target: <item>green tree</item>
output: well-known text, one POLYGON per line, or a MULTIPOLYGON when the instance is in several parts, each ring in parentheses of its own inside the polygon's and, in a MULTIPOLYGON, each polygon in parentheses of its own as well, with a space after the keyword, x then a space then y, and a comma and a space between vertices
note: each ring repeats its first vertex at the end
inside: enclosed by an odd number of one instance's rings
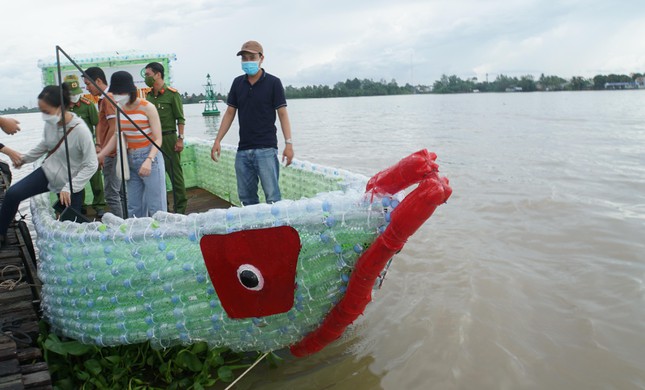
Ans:
POLYGON ((505 75, 501 74, 496 77, 496 79, 493 83, 493 90, 497 92, 505 92, 508 88, 512 88, 518 85, 519 81, 514 77, 509 77, 505 75))
POLYGON ((536 91, 536 84, 532 75, 524 75, 526 76, 521 76, 520 80, 518 81, 517 86, 521 87, 523 92, 531 92, 536 91))
POLYGON ((605 89, 605 85, 608 81, 608 77, 605 75, 596 75, 593 79, 593 88, 597 90, 605 89))
POLYGON ((472 92, 475 87, 475 83, 470 80, 463 80, 455 75, 448 76, 443 74, 440 80, 436 81, 433 85, 433 92, 438 93, 444 94, 449 93, 461 93, 472 92))
POLYGON ((633 81, 631 77, 627 75, 608 74, 607 78, 607 82, 613 83, 620 82, 631 82, 633 81))
POLYGON ((356 91, 360 89, 361 85, 361 83, 359 79, 355 78, 352 80, 347 79, 345 83, 347 90, 352 91, 356 91))
POLYGON ((563 90, 567 82, 566 80, 558 76, 551 75, 546 77, 543 73, 538 82, 540 89, 548 91, 559 91, 563 90))
POLYGON ((587 80, 580 76, 573 76, 569 84, 569 89, 572 90, 582 90, 587 89, 588 84, 587 80))

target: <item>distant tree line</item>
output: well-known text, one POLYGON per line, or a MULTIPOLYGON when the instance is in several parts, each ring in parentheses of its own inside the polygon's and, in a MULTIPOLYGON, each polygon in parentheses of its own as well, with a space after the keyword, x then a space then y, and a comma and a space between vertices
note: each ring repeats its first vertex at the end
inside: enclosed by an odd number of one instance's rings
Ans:
MULTIPOLYGON (((190 95, 186 92, 182 95, 182 103, 185 104, 189 104, 198 103, 201 101, 206 99, 205 94, 201 93, 197 95, 193 93, 193 94, 189 96, 190 95)), ((219 93, 216 93, 214 97, 218 100, 226 100, 226 95, 223 95, 219 93)))
POLYGON ((19 113, 38 112, 39 108, 37 107, 29 108, 23 105, 23 106, 16 108, 5 108, 7 109, 0 110, 0 115, 14 114, 19 113))
POLYGON ((445 94, 450 93, 489 92, 522 91, 522 92, 543 91, 568 91, 591 90, 601 90, 606 89, 606 83, 627 83, 634 87, 639 79, 643 83, 643 74, 639 73, 635 73, 630 75, 619 75, 615 74, 603 75, 597 75, 592 78, 587 78, 575 76, 568 80, 558 76, 552 75, 547 76, 543 74, 537 80, 531 75, 526 75, 519 77, 511 77, 501 74, 497 76, 495 80, 491 82, 485 81, 480 81, 475 77, 464 80, 455 75, 450 76, 442 75, 441 79, 434 82, 432 89, 433 93, 445 94))
MULTIPOLYGON (((352 80, 348 79, 344 82, 338 82, 332 88, 326 85, 308 86, 298 88, 290 85, 285 88, 285 94, 288 99, 309 98, 349 97, 364 96, 397 95, 417 93, 424 90, 424 88, 418 89, 409 84, 400 87, 394 79, 389 82, 384 80, 376 81, 369 79, 359 80, 357 77, 352 80)), ((430 87, 425 87, 427 93, 430 87)))
MULTIPOLYGON (((479 81, 477 77, 462 79, 455 75, 444 75, 431 86, 419 85, 414 86, 407 83, 401 87, 393 78, 389 83, 383 79, 376 81, 369 79, 360 80, 356 78, 337 83, 332 87, 325 85, 294 87, 290 85, 284 89, 287 99, 371 96, 416 94, 435 93, 442 94, 459 93, 519 91, 525 92, 540 91, 567 91, 590 90, 604 90, 607 83, 627 83, 635 87, 637 81, 642 89, 645 84, 645 73, 634 73, 629 75, 597 75, 592 78, 586 78, 579 76, 575 76, 568 80, 558 76, 541 74, 537 80, 531 75, 512 77, 502 74, 498 75, 494 81, 479 81)), ((183 104, 193 104, 205 100, 205 93, 191 94, 185 92, 181 95, 183 104)), ((23 106, 16 108, 7 108, 0 111, 0 115, 40 111, 37 107, 30 108, 23 106)), ((216 93, 216 99, 226 101, 226 95, 216 93)))

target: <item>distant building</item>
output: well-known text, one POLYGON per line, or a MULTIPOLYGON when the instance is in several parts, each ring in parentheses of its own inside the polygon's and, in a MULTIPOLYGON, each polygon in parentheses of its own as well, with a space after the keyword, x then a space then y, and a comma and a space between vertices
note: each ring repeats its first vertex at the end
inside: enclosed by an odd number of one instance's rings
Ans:
POLYGON ((522 92, 522 87, 512 86, 513 87, 509 87, 504 91, 509 92, 522 92))
POLYGON ((635 89, 639 88, 638 84, 635 82, 608 82, 604 84, 605 89, 635 89))
POLYGON ((641 76, 642 77, 637 77, 635 80, 636 85, 637 83, 638 88, 645 88, 645 77, 641 76))
MULTIPOLYGON (((173 74, 172 61, 176 61, 176 54, 172 53, 163 54, 155 52, 144 52, 133 50, 116 53, 101 53, 81 54, 75 57, 75 61, 85 69, 96 66, 101 67, 105 73, 108 81, 114 72, 122 70, 128 71, 132 76, 141 96, 145 98, 145 94, 150 89, 145 85, 144 74, 146 64, 153 62, 159 62, 165 67, 165 82, 172 86, 173 81, 173 74)), ((55 57, 38 60, 38 66, 42 71, 42 81, 43 85, 54 85, 58 84, 58 64, 55 57)), ((73 64, 66 59, 61 59, 61 74, 63 78, 68 75, 77 75, 80 79, 81 74, 73 64)), ((85 87, 82 83, 80 87, 85 87)))

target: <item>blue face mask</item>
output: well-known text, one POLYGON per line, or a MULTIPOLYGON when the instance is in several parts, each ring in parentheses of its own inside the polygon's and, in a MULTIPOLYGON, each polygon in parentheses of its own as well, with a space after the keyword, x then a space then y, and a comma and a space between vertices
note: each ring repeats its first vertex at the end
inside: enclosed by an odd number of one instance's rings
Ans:
POLYGON ((245 61, 241 63, 242 69, 247 75, 252 76, 253 76, 258 73, 259 69, 259 61, 245 61))

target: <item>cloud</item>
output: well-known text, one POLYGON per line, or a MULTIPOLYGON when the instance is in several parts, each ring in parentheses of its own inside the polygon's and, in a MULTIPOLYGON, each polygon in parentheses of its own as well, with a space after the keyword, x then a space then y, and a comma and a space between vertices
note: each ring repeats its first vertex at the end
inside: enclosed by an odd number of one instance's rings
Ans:
POLYGON ((350 78, 396 79, 398 83, 431 84, 443 74, 482 78, 488 75, 556 74, 566 78, 576 75, 587 77, 600 73, 623 73, 645 70, 645 45, 641 37, 645 35, 645 1, 627 0, 619 4, 605 0, 492 0, 488 1, 464 0, 372 0, 311 2, 246 0, 233 2, 220 0, 160 0, 152 3, 115 0, 108 2, 91 2, 35 0, 3 2, 3 15, 10 15, 0 25, 3 42, 0 52, 0 107, 32 105, 42 86, 37 60, 55 55, 55 46, 59 45, 72 55, 95 52, 114 52, 134 49, 178 54, 172 70, 174 87, 190 93, 201 93, 206 74, 211 74, 217 90, 226 93, 233 78, 241 73, 237 51, 245 40, 258 39, 265 47, 265 69, 281 78, 285 85, 333 84, 350 78))

